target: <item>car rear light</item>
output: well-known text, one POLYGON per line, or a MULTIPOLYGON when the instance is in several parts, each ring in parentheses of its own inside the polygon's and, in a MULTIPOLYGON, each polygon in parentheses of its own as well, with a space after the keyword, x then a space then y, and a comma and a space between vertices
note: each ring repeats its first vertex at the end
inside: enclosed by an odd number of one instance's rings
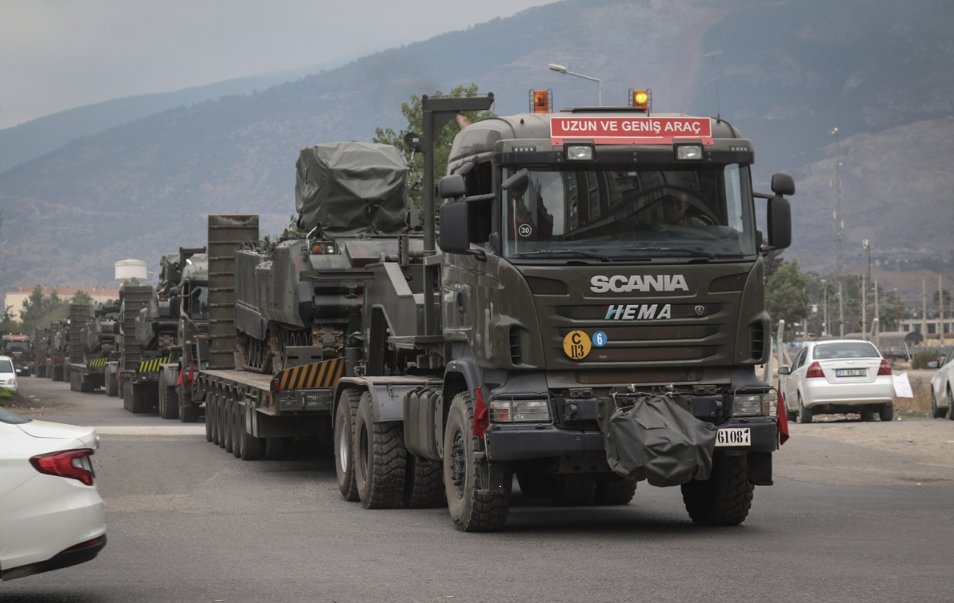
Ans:
POLYGON ((889 361, 886 359, 882 359, 879 369, 877 374, 880 376, 884 375, 888 375, 888 376, 892 375, 892 370, 889 361))
POLYGON ((807 370, 806 374, 806 378, 824 378, 824 373, 818 361, 816 361, 811 364, 807 370))
POLYGON ((75 449, 44 454, 35 456, 30 459, 31 464, 41 473, 77 480, 84 484, 89 486, 93 485, 94 474, 91 462, 89 457, 95 452, 91 449, 75 449))

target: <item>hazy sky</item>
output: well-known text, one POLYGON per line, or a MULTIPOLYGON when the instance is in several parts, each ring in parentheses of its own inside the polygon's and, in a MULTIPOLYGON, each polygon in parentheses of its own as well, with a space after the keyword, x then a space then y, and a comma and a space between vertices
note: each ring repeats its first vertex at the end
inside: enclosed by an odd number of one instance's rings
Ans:
POLYGON ((61 110, 130 95, 171 91, 233 78, 318 65, 339 58, 352 58, 513 14, 528 7, 549 4, 552 0, 333 0, 0 0, 0 129, 61 110))

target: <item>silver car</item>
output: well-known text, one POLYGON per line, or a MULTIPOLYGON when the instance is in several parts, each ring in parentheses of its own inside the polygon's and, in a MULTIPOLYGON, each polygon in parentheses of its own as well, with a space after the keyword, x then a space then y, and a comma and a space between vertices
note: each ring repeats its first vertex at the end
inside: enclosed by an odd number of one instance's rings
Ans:
POLYGON ((873 344, 864 340, 830 340, 808 343, 800 351, 790 367, 782 365, 779 369, 780 386, 784 396, 789 417, 801 423, 810 423, 814 415, 830 413, 860 413, 862 420, 872 420, 876 411, 882 421, 890 421, 893 417, 893 399, 894 389, 891 365, 873 344))
POLYGON ((932 414, 934 418, 941 418, 945 416, 954 421, 954 348, 952 348, 942 360, 930 363, 931 368, 940 368, 931 380, 932 404, 932 414))

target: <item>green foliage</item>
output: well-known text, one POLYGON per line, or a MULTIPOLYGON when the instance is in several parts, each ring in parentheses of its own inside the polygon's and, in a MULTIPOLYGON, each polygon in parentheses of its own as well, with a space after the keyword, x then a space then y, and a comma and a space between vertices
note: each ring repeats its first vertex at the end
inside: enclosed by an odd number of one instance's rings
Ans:
POLYGON ((13 401, 17 395, 8 389, 0 388, 0 405, 3 405, 13 401))
MULTIPOLYGON (((51 323, 60 320, 65 319, 68 314, 68 301, 61 299, 55 291, 48 296, 43 294, 41 287, 37 285, 33 290, 30 295, 23 303, 22 310, 20 314, 21 322, 19 331, 30 334, 37 328, 45 327, 51 323)), ((76 296, 84 295, 91 302, 90 296, 82 292, 77 292, 76 296)))
POLYGON ((768 280, 766 286, 766 307, 773 321, 784 320, 786 325, 784 337, 785 341, 791 341, 796 336, 795 323, 802 323, 809 315, 811 308, 811 299, 808 289, 808 279, 800 272, 797 261, 783 261, 768 280))
POLYGON ((93 305, 94 303, 92 297, 83 290, 78 290, 71 299, 69 303, 84 304, 93 305))
MULTIPOLYGON (((422 203, 422 184, 425 158, 422 153, 415 153, 404 140, 406 134, 413 133, 420 135, 423 131, 423 114, 421 96, 411 96, 408 102, 402 103, 401 110, 408 123, 407 127, 398 132, 388 128, 376 128, 373 142, 394 145, 409 159, 410 167, 408 181, 413 204, 419 208, 422 203)), ((446 174, 448 159, 453 140, 460 129, 457 123, 452 121, 438 134, 435 146, 434 173, 436 182, 446 174)), ((478 95, 478 85, 472 82, 469 86, 457 86, 446 95, 437 90, 430 96, 439 97, 470 98, 478 95)), ((493 116, 493 112, 467 112, 462 115, 472 123, 493 116)))
POLYGON ((911 360, 911 369, 929 369, 929 363, 935 361, 939 361, 939 355, 933 351, 922 351, 924 352, 919 352, 914 355, 911 360))

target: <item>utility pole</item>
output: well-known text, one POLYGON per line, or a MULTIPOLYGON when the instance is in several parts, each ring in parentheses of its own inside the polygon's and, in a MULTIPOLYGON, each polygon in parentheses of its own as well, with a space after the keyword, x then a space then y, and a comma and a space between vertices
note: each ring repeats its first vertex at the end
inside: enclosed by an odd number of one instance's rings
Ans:
POLYGON ((873 284, 874 286, 874 322, 873 326, 874 332, 874 341, 876 346, 880 347, 880 322, 879 299, 878 283, 876 279, 873 284))
POLYGON ((842 170, 843 164, 841 147, 839 143, 839 129, 835 126, 830 133, 834 139, 835 165, 835 174, 831 186, 833 190, 833 209, 832 213, 833 225, 833 249, 835 260, 835 277, 838 283, 839 299, 839 336, 844 338, 844 312, 842 262, 844 233, 844 221, 842 217, 842 170))
POLYGON ((861 331, 864 339, 868 339, 867 317, 866 306, 866 276, 863 272, 861 276, 861 331))
POLYGON ((926 285, 926 279, 922 279, 922 332, 923 340, 927 340, 928 336, 927 313, 926 285))
POLYGON ((942 274, 939 270, 938 275, 938 289, 939 321, 939 339, 940 337, 939 346, 945 346, 944 333, 945 324, 944 319, 944 307, 943 284, 943 279, 942 274))
POLYGON ((843 293, 843 286, 841 281, 839 279, 838 286, 839 308, 839 337, 842 338, 844 337, 844 316, 843 293))

